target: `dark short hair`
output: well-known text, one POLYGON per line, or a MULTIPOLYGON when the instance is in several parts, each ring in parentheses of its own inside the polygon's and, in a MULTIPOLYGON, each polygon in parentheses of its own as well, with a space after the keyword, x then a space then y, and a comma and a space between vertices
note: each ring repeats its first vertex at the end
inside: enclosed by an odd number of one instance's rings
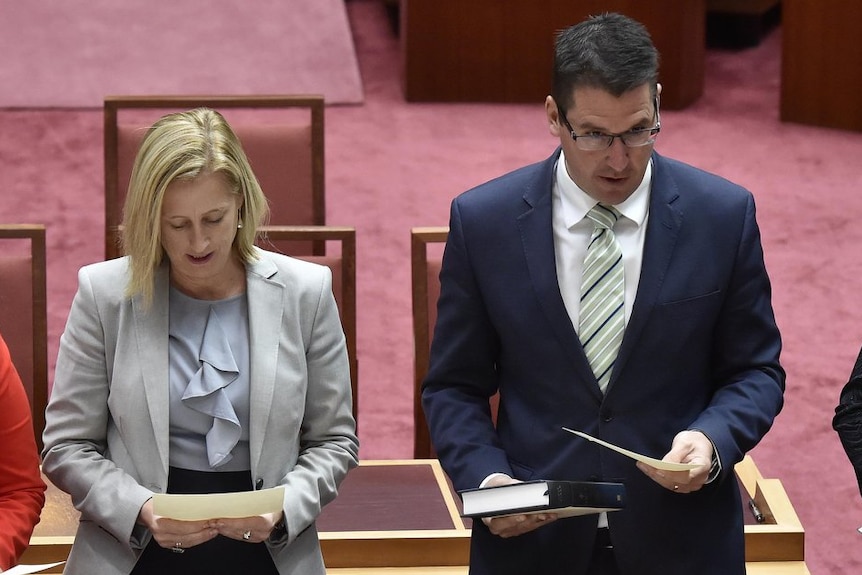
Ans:
POLYGON ((617 97, 644 84, 649 84, 654 96, 658 77, 659 55, 646 28, 640 23, 626 16, 615 13, 606 13, 595 16, 591 16, 582 22, 561 31, 556 35, 553 75, 552 95, 558 106, 568 109, 571 104, 570 99, 575 88, 583 86, 602 89, 617 97))

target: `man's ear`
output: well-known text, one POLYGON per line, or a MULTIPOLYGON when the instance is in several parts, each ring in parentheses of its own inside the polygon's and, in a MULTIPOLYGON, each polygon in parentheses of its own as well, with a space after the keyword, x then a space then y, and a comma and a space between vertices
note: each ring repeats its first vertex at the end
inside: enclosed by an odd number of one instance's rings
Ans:
POLYGON ((545 101, 545 107, 546 115, 549 126, 549 133, 553 136, 559 138, 562 131, 562 123, 559 114, 559 109, 553 97, 548 95, 545 101))

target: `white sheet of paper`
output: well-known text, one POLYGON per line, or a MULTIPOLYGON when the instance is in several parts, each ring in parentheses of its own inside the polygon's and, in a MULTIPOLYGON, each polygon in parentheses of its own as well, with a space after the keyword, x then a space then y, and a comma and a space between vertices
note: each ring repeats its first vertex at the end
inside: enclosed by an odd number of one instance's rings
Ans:
POLYGON ((253 491, 229 493, 203 494, 155 494, 153 498, 153 511, 155 515, 179 520, 194 521, 221 518, 238 518, 256 516, 281 510, 283 506, 284 486, 253 491))
POLYGON ((594 514, 615 512, 621 510, 617 508, 583 507, 567 507, 550 510, 544 510, 531 512, 511 514, 514 515, 522 514, 526 515, 547 514, 552 514, 557 516, 557 518, 564 518, 587 515, 594 514))
POLYGON ((26 575, 46 570, 64 563, 64 561, 46 564, 18 565, 7 570, 3 571, 3 575, 26 575))
POLYGON ((655 468, 668 471, 685 471, 697 468, 699 464, 667 462, 631 451, 591 436, 583 432, 570 429, 563 426, 563 430, 610 449, 614 451, 655 468))

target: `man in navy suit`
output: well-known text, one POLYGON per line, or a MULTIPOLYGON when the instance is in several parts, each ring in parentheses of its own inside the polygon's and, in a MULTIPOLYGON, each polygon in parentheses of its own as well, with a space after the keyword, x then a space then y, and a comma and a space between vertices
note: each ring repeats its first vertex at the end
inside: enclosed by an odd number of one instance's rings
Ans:
POLYGON ((457 490, 535 479, 618 481, 627 485, 627 506, 618 512, 561 519, 550 513, 484 519, 473 523, 470 573, 478 575, 529 574, 744 575, 743 511, 733 467, 768 431, 782 406, 785 375, 779 361, 781 341, 774 317, 752 194, 738 185, 655 153, 652 146, 660 130, 658 55, 645 28, 627 17, 605 13, 561 32, 557 38, 553 87, 544 104, 550 131, 560 145, 548 160, 512 172, 460 195, 451 205, 449 235, 443 259, 437 321, 422 398, 435 450, 457 490), (621 251, 624 274, 624 336, 607 375, 595 375, 578 333, 584 260, 595 225, 584 216, 598 203, 620 216, 612 229, 621 251), (565 426, 665 461, 696 464, 691 471, 660 471, 562 431, 565 426), (499 393, 499 408, 492 412, 488 400, 499 393))

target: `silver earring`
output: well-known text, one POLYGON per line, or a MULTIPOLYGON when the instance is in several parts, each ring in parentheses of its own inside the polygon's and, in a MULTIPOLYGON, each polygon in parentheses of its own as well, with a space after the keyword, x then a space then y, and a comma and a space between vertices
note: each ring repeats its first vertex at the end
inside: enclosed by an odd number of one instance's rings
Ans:
POLYGON ((238 209, 238 218, 237 229, 241 229, 243 228, 243 224, 241 218, 241 213, 238 209))

